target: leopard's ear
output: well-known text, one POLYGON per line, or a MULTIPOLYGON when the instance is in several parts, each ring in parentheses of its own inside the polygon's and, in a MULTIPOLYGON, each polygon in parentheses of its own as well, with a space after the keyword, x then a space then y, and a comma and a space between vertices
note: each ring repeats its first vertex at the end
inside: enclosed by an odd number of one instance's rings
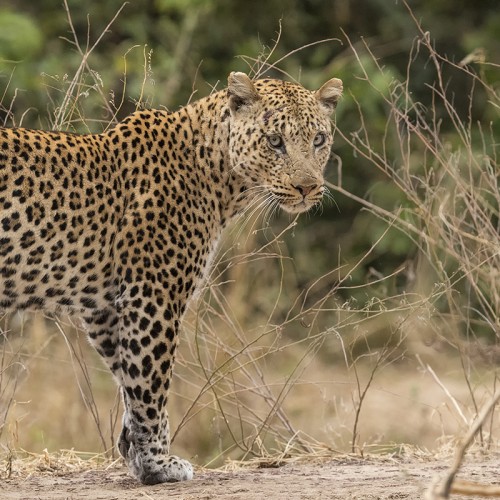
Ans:
POLYGON ((321 107, 327 114, 331 114, 335 109, 340 98, 342 94, 343 89, 343 85, 341 80, 337 78, 333 78, 328 81, 318 90, 314 94, 316 98, 319 102, 321 107))
POLYGON ((255 88, 250 78, 245 73, 239 72, 231 72, 228 78, 228 92, 230 108, 233 113, 249 108, 254 104, 261 99, 261 97, 255 88))

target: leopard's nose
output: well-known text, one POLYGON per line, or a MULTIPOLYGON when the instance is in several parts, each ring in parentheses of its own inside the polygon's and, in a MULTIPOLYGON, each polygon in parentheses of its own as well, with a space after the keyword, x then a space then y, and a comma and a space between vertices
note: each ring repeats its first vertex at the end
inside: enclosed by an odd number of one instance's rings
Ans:
POLYGON ((316 189, 318 185, 316 184, 300 184, 298 185, 292 185, 292 187, 298 191, 303 197, 307 196, 310 193, 315 189, 316 189))

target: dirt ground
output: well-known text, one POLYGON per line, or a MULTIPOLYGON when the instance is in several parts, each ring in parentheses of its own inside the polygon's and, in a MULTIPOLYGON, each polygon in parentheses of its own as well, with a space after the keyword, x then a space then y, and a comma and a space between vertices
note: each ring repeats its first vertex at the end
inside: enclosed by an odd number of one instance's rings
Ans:
MULTIPOLYGON (((383 458, 363 459, 345 458, 322 463, 304 463, 288 464, 279 468, 240 469, 235 471, 197 471, 195 479, 188 482, 144 487, 130 477, 125 467, 116 467, 106 470, 89 470, 77 472, 33 472, 0 480, 0 499, 5 500, 9 499, 63 500, 81 499, 94 500, 118 500, 147 499, 152 500, 175 499, 192 500, 229 499, 233 500, 282 499, 290 500, 343 499, 419 499, 434 477, 445 473, 448 465, 446 461, 383 458)), ((496 457, 466 463, 459 474, 461 478, 484 483, 499 483, 500 459, 496 457)), ((464 498, 456 495, 451 498, 464 498)))

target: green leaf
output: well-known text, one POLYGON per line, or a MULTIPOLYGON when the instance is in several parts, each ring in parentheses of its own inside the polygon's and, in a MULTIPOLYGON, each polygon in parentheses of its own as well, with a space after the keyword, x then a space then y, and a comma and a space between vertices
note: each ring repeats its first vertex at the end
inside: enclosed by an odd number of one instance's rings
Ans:
POLYGON ((0 13, 0 59, 17 61, 31 58, 39 52, 42 46, 42 33, 30 17, 20 13, 13 12, 3 9, 0 13))

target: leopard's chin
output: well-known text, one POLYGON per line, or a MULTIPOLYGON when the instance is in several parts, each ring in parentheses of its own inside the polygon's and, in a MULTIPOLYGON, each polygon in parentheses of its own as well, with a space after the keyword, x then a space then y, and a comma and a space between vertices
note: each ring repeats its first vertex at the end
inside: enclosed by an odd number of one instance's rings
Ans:
POLYGON ((280 208, 284 211, 291 214, 298 214, 303 213, 308 211, 312 208, 318 205, 319 200, 311 201, 306 200, 302 200, 298 202, 294 202, 282 203, 280 204, 280 208))

